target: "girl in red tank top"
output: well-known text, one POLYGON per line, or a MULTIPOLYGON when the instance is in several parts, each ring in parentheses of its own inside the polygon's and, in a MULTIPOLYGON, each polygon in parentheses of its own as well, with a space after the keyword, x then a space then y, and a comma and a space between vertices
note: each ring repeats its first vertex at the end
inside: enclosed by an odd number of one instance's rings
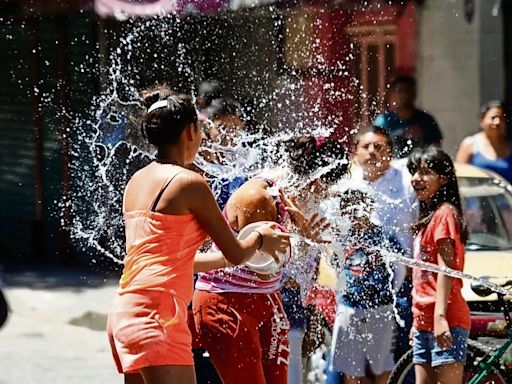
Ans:
MULTIPOLYGON (((413 276, 413 305, 414 327, 412 334, 416 379, 416 383, 440 382, 457 384, 462 382, 470 324, 470 313, 469 308, 461 293, 462 281, 440 273, 434 273, 414 267, 413 276)), ((462 206, 453 164, 449 156, 437 147, 431 146, 414 152, 409 158, 407 166, 412 176, 412 184, 420 201, 420 220, 416 227, 417 235, 414 246, 414 255, 416 259, 460 271, 464 269, 464 245, 467 237, 467 233, 463 219, 462 206)))

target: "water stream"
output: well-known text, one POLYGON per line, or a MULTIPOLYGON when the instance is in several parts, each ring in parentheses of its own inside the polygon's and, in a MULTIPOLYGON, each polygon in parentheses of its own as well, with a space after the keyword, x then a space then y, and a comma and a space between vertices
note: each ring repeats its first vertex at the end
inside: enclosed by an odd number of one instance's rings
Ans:
MULTIPOLYGON (((158 56, 154 57, 156 64, 145 68, 136 63, 142 58, 152 60, 146 56, 147 41, 158 41, 162 47, 167 44, 178 48, 176 60, 180 74, 190 78, 190 92, 195 93, 194 85, 198 80, 194 74, 194 62, 190 49, 186 45, 179 18, 173 17, 161 17, 133 23, 119 40, 119 46, 113 50, 108 60, 108 69, 102 92, 92 103, 87 119, 74 119, 73 128, 75 138, 71 150, 71 173, 75 182, 72 201, 63 204, 71 204, 72 222, 64 222, 70 229, 75 245, 94 255, 93 262, 100 257, 107 257, 121 265, 125 250, 124 245, 122 208, 123 190, 132 174, 138 169, 150 162, 155 152, 145 144, 138 128, 137 119, 143 112, 137 88, 140 70, 156 70, 155 77, 162 65, 158 56)), ((206 148, 201 148, 195 164, 204 171, 213 187, 222 178, 228 179, 238 175, 252 176, 275 169, 287 169, 286 152, 282 142, 300 133, 306 132, 327 137, 333 132, 333 128, 316 122, 308 126, 302 123, 294 130, 276 130, 270 135, 244 132, 233 147, 211 144, 206 148), (205 150, 215 151, 222 154, 223 164, 214 164, 206 160, 200 153, 205 150)), ((508 294, 512 293, 485 279, 396 255, 386 255, 390 261, 480 283, 497 292, 508 294)), ((336 161, 302 178, 285 171, 288 176, 279 179, 276 188, 282 188, 288 193, 301 191, 323 174, 341 165, 342 161, 336 161)), ((304 102, 297 93, 297 81, 284 81, 277 90, 259 100, 258 107, 265 107, 279 102, 283 94, 296 105, 304 102)), ((335 212, 325 212, 333 228, 338 232, 343 231, 346 225, 335 212)), ((304 264, 303 256, 295 252, 292 264, 304 264)), ((342 244, 332 244, 331 251, 342 248, 342 244)), ((316 114, 314 110, 304 112, 310 115, 316 114)), ((323 245, 319 252, 326 253, 323 245)), ((309 287, 309 281, 301 283, 309 287)), ((278 194, 276 189, 270 193, 278 194)))

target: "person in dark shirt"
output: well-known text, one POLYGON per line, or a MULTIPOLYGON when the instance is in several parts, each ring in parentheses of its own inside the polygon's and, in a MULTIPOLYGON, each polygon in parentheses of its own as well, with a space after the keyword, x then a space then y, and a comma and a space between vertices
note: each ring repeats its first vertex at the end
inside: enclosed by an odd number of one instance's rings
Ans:
POLYGON ((375 209, 375 202, 367 192, 356 189, 349 189, 341 195, 340 206, 342 215, 346 215, 353 222, 347 234, 338 239, 344 246, 344 263, 341 267, 346 288, 341 292, 340 301, 346 306, 364 310, 389 305, 393 303, 391 267, 387 265, 381 253, 381 248, 390 251, 395 251, 397 241, 384 235, 381 225, 374 224, 370 217, 375 209))
POLYGON ((391 103, 392 109, 381 114, 376 117, 373 124, 389 131, 394 141, 394 157, 401 158, 408 156, 413 149, 418 148, 423 148, 432 144, 440 146, 443 138, 442 133, 435 119, 429 114, 417 108, 415 104, 416 94, 416 83, 415 79, 409 76, 402 75, 395 78, 391 85, 391 103))

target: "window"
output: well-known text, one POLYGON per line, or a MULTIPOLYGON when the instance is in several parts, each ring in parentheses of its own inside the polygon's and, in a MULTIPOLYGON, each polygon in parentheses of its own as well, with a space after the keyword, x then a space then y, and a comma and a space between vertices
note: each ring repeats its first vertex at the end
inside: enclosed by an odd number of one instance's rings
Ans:
POLYGON ((391 80, 394 75, 397 61, 397 38, 395 25, 385 24, 386 25, 360 25, 347 27, 347 33, 350 37, 354 56, 352 63, 352 74, 356 88, 354 94, 355 100, 354 119, 355 125, 366 125, 372 121, 376 114, 384 110, 386 105, 385 101, 386 91, 391 80))

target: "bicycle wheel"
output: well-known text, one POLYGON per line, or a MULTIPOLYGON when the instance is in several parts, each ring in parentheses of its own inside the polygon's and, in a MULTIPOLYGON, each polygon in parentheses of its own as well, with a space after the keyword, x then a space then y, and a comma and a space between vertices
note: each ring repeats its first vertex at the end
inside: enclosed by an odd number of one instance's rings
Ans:
MULTIPOLYGON (((413 353, 410 349, 396 364, 390 376, 388 383, 391 384, 412 384, 415 382, 413 358, 413 353)), ((463 383, 468 383, 470 379, 478 373, 479 369, 478 365, 481 359, 486 356, 487 352, 471 341, 469 341, 467 359, 464 369, 464 376, 463 383)), ((512 379, 510 372, 504 367, 498 364, 496 364, 485 378, 479 384, 503 384, 512 383, 511 379, 512 379)))
POLYGON ((411 384, 415 383, 414 369, 413 358, 413 351, 411 348, 407 353, 402 356, 396 364, 388 380, 388 384, 411 384))

